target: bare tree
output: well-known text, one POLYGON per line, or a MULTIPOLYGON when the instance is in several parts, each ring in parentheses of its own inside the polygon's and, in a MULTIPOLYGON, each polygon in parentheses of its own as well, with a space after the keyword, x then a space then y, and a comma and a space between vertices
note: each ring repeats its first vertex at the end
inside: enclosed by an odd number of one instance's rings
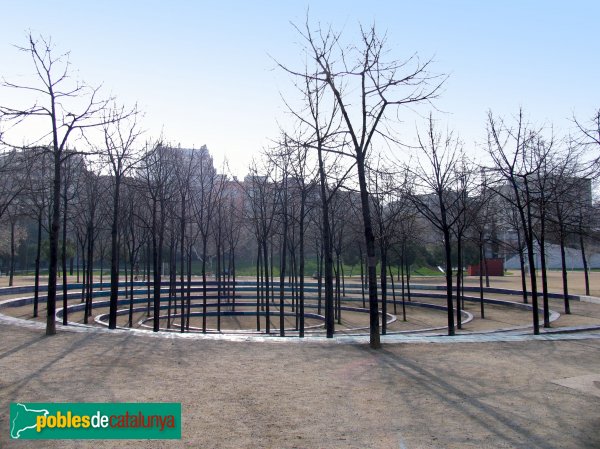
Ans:
POLYGON ((23 123, 37 119, 45 120, 48 131, 43 134, 34 144, 45 144, 49 138, 53 162, 52 216, 50 234, 50 247, 46 335, 56 334, 55 314, 56 310, 56 290, 60 221, 60 199, 62 183, 62 169, 63 161, 74 153, 66 151, 70 142, 87 129, 104 125, 107 121, 102 115, 110 100, 99 100, 99 87, 93 88, 72 80, 68 53, 57 55, 51 40, 42 38, 36 39, 30 32, 27 37, 27 45, 18 49, 29 55, 35 68, 36 82, 30 85, 12 83, 4 80, 0 85, 26 93, 30 93, 35 96, 33 105, 25 108, 10 106, 0 106, 0 118, 12 122, 13 128, 23 123))
POLYGON ((50 159, 50 154, 47 148, 41 147, 36 147, 23 150, 27 153, 23 157, 25 168, 25 193, 26 197, 25 201, 30 214, 36 221, 37 228, 36 237, 36 252, 35 263, 34 286, 33 317, 38 317, 39 289, 39 284, 42 242, 42 231, 48 232, 49 227, 44 225, 46 222, 45 217, 48 212, 50 203, 49 192, 50 194, 50 187, 48 172, 48 166, 50 159))
POLYGON ((472 194, 476 188, 475 167, 462 152, 454 167, 454 191, 455 197, 450 212, 454 225, 452 229, 456 239, 457 257, 457 280, 456 285, 457 299, 456 304, 457 328, 462 330, 462 319, 461 310, 464 306, 464 268, 463 258, 464 256, 464 243, 466 235, 473 223, 476 216, 474 211, 479 205, 479 201, 471 198, 472 194))
POLYGON ((530 277, 533 323, 534 334, 539 334, 539 318, 538 291, 535 260, 534 233, 535 218, 532 185, 536 172, 539 168, 536 164, 530 150, 530 145, 537 137, 540 131, 531 128, 524 120, 522 109, 518 116, 516 125, 512 127, 507 126, 502 120, 497 121, 490 111, 488 115, 488 152, 494 164, 492 170, 497 176, 497 183, 493 191, 514 206, 519 215, 520 223, 527 249, 530 277))
POLYGON ((116 329, 118 292, 119 282, 119 261, 118 256, 119 252, 118 237, 120 230, 120 208, 121 186, 125 177, 133 169, 139 158, 136 145, 141 133, 137 120, 138 115, 136 106, 128 112, 125 108, 114 105, 111 109, 104 111, 104 123, 103 127, 104 147, 101 155, 110 168, 112 183, 113 181, 112 198, 111 247, 111 278, 109 313, 109 329, 116 329))
POLYGON ((309 77, 323 84, 333 97, 335 105, 339 109, 349 142, 349 150, 342 153, 355 161, 361 200, 368 266, 370 323, 370 345, 374 348, 380 347, 375 248, 375 242, 370 209, 366 169, 370 150, 377 136, 387 140, 392 138, 387 127, 391 122, 390 118, 399 112, 399 106, 427 102, 436 97, 441 84, 440 79, 434 79, 428 72, 430 61, 423 63, 415 56, 406 60, 386 60, 387 47, 385 37, 380 37, 373 26, 368 29, 361 28, 360 43, 346 49, 340 44, 341 35, 330 30, 313 30, 307 22, 303 28, 296 28, 304 40, 307 56, 319 66, 313 75, 283 67, 291 74, 302 77, 309 77))
MULTIPOLYGON (((580 121, 576 118, 572 118, 580 132, 578 143, 587 146, 592 146, 596 147, 600 146, 600 108, 599 108, 587 123, 580 121)), ((600 155, 593 160, 594 164, 600 164, 600 155)))
MULTIPOLYGON (((216 172, 212 164, 212 159, 208 156, 208 152, 205 147, 200 151, 207 152, 200 155, 198 178, 194 186, 192 196, 193 218, 192 220, 197 227, 201 242, 201 267, 203 288, 202 293, 202 330, 205 334, 207 328, 207 266, 209 238, 213 229, 211 225, 218 191, 217 192, 216 172)), ((187 314, 186 329, 189 329, 190 302, 188 300, 187 307, 187 314)))
POLYGON ((415 182, 412 191, 409 190, 411 201, 422 216, 442 233, 445 259, 446 295, 448 322, 448 335, 453 336, 455 332, 453 309, 452 264, 452 245, 451 240, 452 230, 458 217, 450 213, 458 199, 454 189, 456 181, 454 169, 459 159, 461 147, 460 142, 453 137, 452 133, 448 133, 445 137, 435 130, 433 119, 430 115, 426 137, 418 135, 419 146, 421 150, 422 159, 417 160, 413 167, 407 167, 408 171, 412 173, 415 182))
POLYGON ((271 329, 270 310, 269 258, 269 244, 275 229, 280 193, 272 179, 277 179, 276 168, 269 160, 266 167, 260 167, 254 162, 250 167, 249 174, 244 181, 245 191, 248 203, 247 214, 252 224, 257 243, 257 277, 261 278, 262 290, 257 286, 257 331, 261 330, 259 304, 265 309, 265 332, 269 334, 271 329), (262 270, 259 269, 262 263, 262 270))
POLYGON ((149 222, 147 226, 150 233, 153 276, 153 332, 160 331, 161 284, 164 239, 167 216, 167 204, 173 194, 172 184, 173 178, 173 167, 171 163, 171 149, 160 142, 152 144, 147 144, 138 172, 145 185, 144 191, 150 210, 149 222))

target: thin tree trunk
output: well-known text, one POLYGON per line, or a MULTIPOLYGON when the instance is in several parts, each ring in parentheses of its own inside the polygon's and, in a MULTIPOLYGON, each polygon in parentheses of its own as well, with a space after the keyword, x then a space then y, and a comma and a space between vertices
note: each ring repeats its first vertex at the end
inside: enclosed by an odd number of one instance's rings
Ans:
POLYGON ((80 283, 80 260, 79 245, 75 245, 76 247, 76 282, 79 283, 80 283))
POLYGON ((261 265, 261 245, 258 241, 257 251, 256 268, 256 326, 257 332, 260 332, 261 325, 260 322, 260 317, 261 295, 261 270, 262 272, 261 265))
POLYGON ((221 259, 220 236, 218 236, 219 241, 217 244, 216 252, 217 260, 217 273, 216 277, 217 285, 217 332, 221 332, 221 284, 222 274, 221 259))
POLYGON ((406 268, 405 273, 406 277, 407 297, 408 302, 412 302, 411 292, 410 285, 410 278, 411 274, 410 269, 410 265, 407 260, 406 263, 406 268))
POLYGON ((462 239, 460 235, 457 238, 457 256, 458 266, 456 276, 456 321, 458 330, 462 329, 461 303, 461 277, 462 265, 461 261, 462 253, 462 239))
POLYGON ((445 231, 445 246, 446 268, 446 280, 447 298, 448 320, 448 335, 452 337, 455 333, 454 322, 453 300, 452 277, 452 272, 451 249, 450 238, 449 231, 445 231))
POLYGON ((542 234, 540 242, 541 273, 542 275, 543 302, 543 312, 544 328, 550 328, 549 301, 548 293, 547 276, 546 256, 545 245, 545 235, 544 226, 542 223, 542 234))
POLYGON ((169 287, 168 294, 167 317, 167 329, 171 328, 172 307, 174 288, 173 282, 174 272, 174 266, 173 262, 175 258, 174 251, 174 239, 172 235, 169 247, 169 287))
POLYGON ((403 253, 400 264, 401 266, 401 291, 402 305, 403 321, 407 321, 406 315, 406 311, 405 288, 404 261, 404 251, 403 253))
POLYGON ((526 278, 525 261, 523 252, 524 250, 520 234, 518 230, 517 235, 519 252, 519 256, 521 276, 522 290, 523 297, 523 301, 526 305, 528 302, 528 295, 527 291, 526 278))
POLYGON ((160 213, 160 217, 157 217, 157 205, 155 200, 153 207, 153 224, 152 228, 153 254, 153 287, 154 291, 153 306, 153 331, 157 333, 160 329, 160 320, 162 276, 162 257, 164 233, 164 223, 165 219, 163 210, 164 204, 160 204, 161 209, 160 213))
POLYGON ((118 240, 119 224, 120 183, 120 176, 114 176, 115 182, 115 187, 114 191, 111 230, 111 258, 110 289, 109 322, 109 329, 116 329, 116 315, 118 296, 119 268, 118 240))
POLYGON ((327 193, 327 182, 323 159, 323 149, 319 143, 317 150, 319 165, 319 173, 321 196, 322 227, 323 233, 323 251, 325 259, 324 273, 325 287, 325 314, 326 334, 327 338, 333 338, 335 326, 334 318, 333 289, 333 265, 331 231, 329 217, 329 207, 327 193))
POLYGON ((389 272, 392 289, 393 300, 394 314, 395 316, 397 313, 397 307, 396 296, 394 278, 392 269, 392 265, 390 263, 389 268, 389 272))
POLYGON ((564 231, 561 228, 560 235, 561 261, 563 290, 564 309, 566 314, 570 314, 569 294, 568 283, 568 276, 566 264, 565 245, 564 231))
POLYGON ((345 283, 345 282, 344 263, 342 259, 340 267, 341 269, 341 273, 342 291, 342 296, 344 297, 346 296, 345 283))
POLYGON ((62 324, 66 326, 68 323, 68 305, 67 298, 68 292, 67 273, 66 250, 67 226, 68 211, 67 210, 67 184, 66 182, 63 191, 64 195, 63 202, 63 212, 62 235, 62 252, 61 256, 62 274, 63 277, 62 282, 62 303, 63 307, 62 324))
POLYGON ((185 312, 184 314, 185 306, 185 293, 184 289, 185 275, 185 242, 186 218, 185 214, 186 210, 185 203, 185 198, 183 196, 181 206, 181 214, 182 212, 180 231, 180 301, 180 331, 182 334, 185 330, 185 312))
POLYGON ((280 336, 285 336, 285 318, 284 314, 285 300, 285 272, 286 268, 287 248, 287 213, 284 217, 284 229, 282 237, 282 243, 280 251, 280 293, 279 297, 280 307, 280 336))
POLYGON ((88 319, 92 313, 92 307, 93 275, 93 260, 94 244, 94 240, 93 217, 88 225, 88 237, 87 260, 87 278, 86 301, 86 311, 84 314, 84 324, 88 324, 88 319))
MULTIPOLYGON (((133 249, 129 254, 130 262, 130 286, 129 291, 130 297, 129 306, 128 323, 128 327, 132 328, 133 324, 133 319, 134 297, 134 279, 135 257, 133 249)), ((136 246, 135 245, 135 240, 132 240, 132 247, 136 246)))
POLYGON ((335 278, 336 284, 336 300, 337 322, 338 324, 342 324, 341 319, 341 293, 340 270, 340 258, 339 253, 336 252, 336 267, 335 274, 336 280, 335 278))
POLYGON ((207 281, 206 268, 207 246, 207 236, 203 234, 203 238, 202 261, 202 281, 203 285, 202 302, 203 311, 202 316, 202 332, 206 334, 207 328, 207 281))
POLYGON ((151 288, 150 277, 151 270, 150 265, 150 245, 151 243, 149 239, 145 249, 146 253, 146 271, 147 277, 146 275, 147 297, 147 308, 146 315, 149 316, 150 314, 150 309, 151 291, 150 286, 151 288))
POLYGON ((585 286, 586 296, 590 296, 590 288, 588 268, 588 264, 585 249, 583 234, 583 232, 579 233, 580 240, 580 244, 582 259, 584 274, 585 282, 585 286))
POLYGON ((359 252, 361 271, 360 275, 361 277, 361 287, 362 303, 362 307, 366 309, 365 296, 365 290, 364 273, 364 269, 362 247, 359 247, 359 252))
POLYGON ((479 244, 479 277, 480 299, 480 310, 481 318, 485 320, 484 300, 483 277, 483 256, 484 258, 483 249, 483 238, 482 233, 480 233, 479 244))
POLYGON ((380 246, 381 260, 380 273, 381 295, 381 332, 384 336, 387 332, 387 253, 384 242, 380 246))
POLYGON ((317 272, 318 278, 317 282, 318 284, 318 314, 321 315, 322 307, 322 287, 323 283, 322 279, 323 275, 323 251, 321 247, 321 251, 317 254, 318 264, 318 268, 317 272))
MULTIPOLYGON (((50 251, 49 258, 49 271, 48 280, 47 303, 46 335, 56 335, 56 323, 55 319, 56 311, 56 305, 58 258, 58 245, 60 226, 60 195, 61 179, 62 151, 59 150, 56 132, 56 127, 54 126, 53 138, 54 142, 53 154, 54 158, 54 178, 53 183, 51 224, 49 240, 50 251)), ((52 117, 55 117, 53 110, 52 117)))
MULTIPOLYGON (((532 309, 533 327, 534 335, 539 335, 539 311, 537 289, 537 283, 535 261, 533 229, 532 214, 529 201, 526 208, 527 210, 527 218, 524 217, 524 211, 520 209, 523 224, 527 223, 527 234, 526 241, 528 253, 528 259, 530 267, 531 296, 532 300, 532 309)), ((529 197, 529 192, 527 182, 525 182, 525 186, 528 199, 529 197)))
POLYGON ((81 303, 86 302, 84 309, 84 321, 85 323, 85 318, 87 314, 87 304, 86 300, 87 282, 88 282, 87 277, 87 268, 86 263, 85 246, 87 242, 84 241, 82 244, 82 261, 83 265, 82 270, 82 280, 81 299, 81 303))
POLYGON ((187 259, 187 295, 186 299, 187 307, 185 325, 185 329, 189 332, 190 328, 191 308, 191 295, 192 263, 192 250, 193 248, 191 242, 188 248, 187 259))
POLYGON ((9 286, 13 286, 14 278, 15 256, 15 224, 14 220, 11 220, 10 225, 10 258, 9 281, 9 286))
POLYGON ((304 236, 304 230, 305 198, 304 190, 302 196, 302 201, 300 210, 299 233, 300 269, 299 267, 300 281, 300 288, 299 293, 300 307, 299 316, 300 314, 299 331, 299 337, 304 338, 305 322, 304 316, 305 284, 305 259, 304 236))
POLYGON ((366 180, 364 154, 357 154, 357 164, 358 178, 360 190, 366 250, 367 254, 369 291, 370 341, 370 347, 378 350, 381 346, 380 338, 379 311, 377 293, 377 276, 376 269, 375 238, 373 232, 368 189, 366 180))

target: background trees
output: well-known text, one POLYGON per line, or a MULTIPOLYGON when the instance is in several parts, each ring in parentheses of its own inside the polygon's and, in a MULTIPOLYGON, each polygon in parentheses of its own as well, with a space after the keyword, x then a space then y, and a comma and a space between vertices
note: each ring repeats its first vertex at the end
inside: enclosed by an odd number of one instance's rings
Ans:
POLYGON ((36 74, 36 82, 32 84, 19 84, 3 81, 2 86, 21 91, 25 94, 33 94, 32 105, 24 107, 19 105, 11 106, 0 106, 0 118, 13 123, 13 126, 20 125, 32 120, 42 119, 46 129, 35 143, 44 143, 46 136, 50 136, 50 148, 53 168, 52 207, 50 234, 50 246, 46 335, 55 335, 56 284, 58 264, 58 254, 60 223, 60 200, 63 183, 62 167, 65 160, 75 153, 67 150, 69 143, 87 130, 105 124, 107 120, 102 115, 110 100, 99 98, 99 88, 93 88, 72 79, 68 54, 57 54, 50 40, 42 37, 36 38, 30 33, 27 37, 28 43, 19 49, 30 57, 36 74))
POLYGON ((419 146, 421 151, 422 159, 415 162, 413 167, 406 168, 414 178, 414 182, 409 187, 410 198, 418 212, 441 233, 443 241, 445 259, 446 297, 448 321, 448 335, 454 335, 455 327, 453 314, 452 265, 452 230, 460 215, 451 213, 458 208, 459 195, 454 191, 457 181, 455 167, 460 159, 460 142, 453 137, 451 133, 444 136, 435 129, 433 118, 430 116, 426 133, 422 138, 419 134, 419 146))
POLYGON ((339 152, 352 160, 355 165, 362 210, 368 272, 370 321, 370 345, 374 348, 379 348, 379 314, 378 310, 375 241, 367 179, 367 167, 372 146, 377 137, 394 140, 385 127, 391 124, 390 115, 398 111, 399 107, 407 104, 427 102, 436 97, 441 82, 428 72, 429 60, 423 64, 415 57, 404 60, 388 60, 386 41, 376 32, 375 27, 360 30, 360 42, 346 48, 341 42, 341 34, 330 29, 314 31, 307 22, 302 29, 296 28, 305 42, 305 54, 317 67, 314 73, 301 72, 286 68, 289 73, 316 82, 331 93, 335 109, 339 111, 344 139, 347 144, 339 152))
MULTIPOLYGON (((129 326, 133 326, 134 280, 144 262, 150 299, 150 275, 154 298, 153 329, 161 330, 161 307, 167 308, 167 328, 177 325, 172 318, 180 310, 180 331, 190 330, 192 278, 197 258, 202 276, 203 332, 207 331, 208 300, 216 298, 217 331, 220 327, 223 301, 234 310, 236 254, 253 252, 257 273, 257 329, 272 330, 271 311, 275 306, 274 277, 279 269, 279 334, 285 334, 286 311, 295 312, 297 334, 303 337, 307 266, 316 258, 319 315, 324 284, 326 336, 333 337, 336 322, 341 325, 345 290, 344 261, 359 262, 364 301, 364 270, 367 278, 371 347, 380 347, 379 333, 386 333, 385 315, 388 310, 388 278, 393 281, 392 264, 398 265, 403 284, 410 285, 411 263, 419 258, 445 267, 449 335, 454 334, 453 266, 457 267, 457 326, 460 330, 461 289, 466 248, 476 241, 480 268, 485 266, 486 252, 518 252, 522 259, 524 301, 528 301, 525 276, 527 256, 534 313, 534 332, 539 332, 537 295, 543 295, 544 326, 549 326, 545 252, 548 245, 560 244, 565 312, 569 310, 569 292, 565 256, 567 245, 578 245, 586 266, 586 248, 593 234, 591 196, 572 194, 588 190, 588 181, 596 175, 600 158, 583 155, 586 149, 597 148, 599 115, 578 125, 578 135, 568 141, 527 123, 521 112, 513 124, 488 114, 486 147, 490 161, 475 167, 451 133, 440 133, 431 115, 426 130, 417 137, 416 157, 408 162, 395 160, 388 149, 403 153, 407 138, 399 135, 397 124, 408 105, 427 104, 437 96, 443 79, 429 74, 430 61, 390 58, 385 38, 373 28, 361 28, 356 42, 346 44, 341 33, 307 24, 299 29, 306 61, 301 71, 283 67, 292 76, 300 98, 283 98, 293 120, 273 149, 266 150, 241 183, 216 170, 206 147, 196 150, 169 146, 161 139, 147 143, 142 150, 138 109, 118 107, 113 99, 99 99, 99 90, 71 79, 68 55, 57 55, 51 42, 29 36, 23 51, 31 58, 36 78, 32 84, 3 83, 4 87, 22 92, 24 105, 0 106, 0 119, 11 126, 2 136, 3 152, 0 158, 0 218, 9 218, 7 255, 14 274, 20 239, 12 238, 21 221, 35 220, 36 252, 35 267, 37 287, 47 231, 49 244, 49 283, 47 333, 53 334, 59 247, 62 241, 63 306, 67 307, 67 262, 73 242, 84 266, 82 297, 86 302, 85 321, 90 316, 95 265, 100 265, 102 282, 105 254, 110 246, 111 281, 109 327, 116 328, 122 269, 126 276, 125 293, 129 300, 129 326), (24 145, 15 145, 14 132, 39 121, 45 131, 24 145), (425 256, 415 229, 436 237, 431 247, 444 248, 442 256, 425 256), (168 305, 162 306, 164 276, 169 273, 168 305), (541 291, 536 284, 536 254, 541 255, 541 291), (285 302, 289 286, 291 307, 285 302), (208 277, 215 274, 214 288, 208 277)), ((483 318, 483 285, 481 281, 481 314, 483 318)))

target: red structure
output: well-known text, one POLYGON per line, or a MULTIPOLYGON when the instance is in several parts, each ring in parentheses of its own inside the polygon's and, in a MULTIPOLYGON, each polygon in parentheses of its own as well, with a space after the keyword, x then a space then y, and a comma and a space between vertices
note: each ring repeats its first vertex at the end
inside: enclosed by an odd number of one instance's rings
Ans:
MULTIPOLYGON (((483 268, 483 274, 486 275, 486 267, 488 276, 504 276, 504 259, 498 258, 489 258, 485 260, 485 265, 483 268)), ((469 276, 479 276, 480 272, 480 264, 475 265, 468 265, 467 272, 469 276)))

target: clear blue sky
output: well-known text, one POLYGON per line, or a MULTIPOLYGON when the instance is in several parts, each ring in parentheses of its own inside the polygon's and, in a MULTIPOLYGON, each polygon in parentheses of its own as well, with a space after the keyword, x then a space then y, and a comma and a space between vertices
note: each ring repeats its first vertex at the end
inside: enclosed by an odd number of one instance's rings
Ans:
MULTIPOLYGON (((12 81, 15 75, 31 72, 30 61, 10 44, 24 44, 26 30, 52 37, 58 49, 71 51, 71 60, 82 80, 103 86, 125 103, 137 102, 146 114, 144 126, 153 137, 163 131, 168 141, 185 146, 207 145, 218 161, 226 154, 236 173, 243 174, 251 156, 277 135, 277 120, 285 121, 280 93, 290 90, 290 78, 275 68, 272 57, 298 67, 303 66, 297 44, 299 39, 289 22, 302 23, 308 6, 312 22, 330 23, 353 34, 360 23, 376 23, 379 30, 386 31, 393 56, 401 58, 417 52, 424 58, 435 56, 434 71, 450 74, 441 98, 436 103, 439 118, 457 131, 470 148, 485 137, 485 115, 488 108, 500 115, 513 115, 521 105, 534 123, 551 123, 558 131, 568 131, 572 114, 587 119, 600 105, 600 41, 598 37, 599 1, 508 1, 498 2, 476 1, 256 1, 99 1, 95 2, 65 1, 44 2, 23 0, 2 2, 0 36, 0 75, 12 81)), ((422 118, 409 112, 402 119, 412 128, 422 123, 422 118)))

